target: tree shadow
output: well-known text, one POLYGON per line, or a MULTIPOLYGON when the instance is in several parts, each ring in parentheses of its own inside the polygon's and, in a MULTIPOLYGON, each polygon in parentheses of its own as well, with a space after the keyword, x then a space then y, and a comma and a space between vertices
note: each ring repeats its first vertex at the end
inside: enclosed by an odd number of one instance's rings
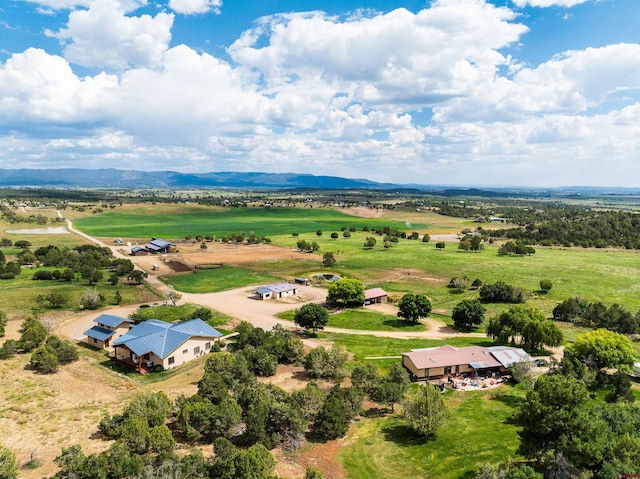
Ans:
POLYGON ((384 320, 382 324, 386 326, 387 326, 400 329, 406 327, 414 326, 420 324, 419 322, 415 322, 402 319, 387 319, 389 320, 384 320))
POLYGON ((428 438, 417 433, 406 424, 394 424, 383 427, 381 431, 383 434, 386 441, 392 442, 399 446, 414 446, 424 444, 428 438))

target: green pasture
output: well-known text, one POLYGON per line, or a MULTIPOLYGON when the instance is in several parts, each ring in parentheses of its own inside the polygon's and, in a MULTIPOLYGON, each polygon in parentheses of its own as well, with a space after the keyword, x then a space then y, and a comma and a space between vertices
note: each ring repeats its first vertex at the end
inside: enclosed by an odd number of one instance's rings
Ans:
MULTIPOLYGON (((362 247, 366 233, 358 232, 347 238, 329 239, 326 234, 319 238, 312 234, 301 235, 300 238, 317 241, 321 247, 318 253, 308 255, 307 261, 273 261, 242 266, 248 269, 281 277, 309 276, 322 271, 359 278, 369 287, 380 286, 397 299, 407 292, 426 294, 431 300, 435 313, 450 315, 452 309, 460 300, 478 298, 478 291, 470 289, 458 294, 447 287, 450 279, 457 276, 468 276, 470 283, 478 277, 484 284, 500 281, 523 288, 532 294, 527 303, 540 309, 549 315, 556 305, 571 296, 579 296, 591 301, 600 301, 608 305, 618 303, 635 314, 640 308, 640 251, 613 249, 553 248, 537 247, 534 255, 522 257, 499 256, 495 245, 486 245, 484 251, 477 253, 459 251, 456 243, 447 243, 445 250, 437 250, 433 242, 427 243, 405 239, 387 250, 379 243, 370 251, 362 247), (322 254, 328 251, 334 252, 337 263, 329 269, 322 268, 322 254), (539 292, 539 280, 549 278, 554 285, 547 294, 539 292)), ((286 235, 273 238, 273 243, 292 248, 298 239, 286 235)), ((486 317, 492 317, 508 306, 488 304, 486 317)))
MULTIPOLYGON (((52 270, 56 268, 24 268, 19 276, 11 280, 0 280, 0 287, 3 291, 0 295, 0 309, 10 316, 17 315, 26 315, 32 312, 44 312, 49 309, 41 307, 35 299, 40 295, 45 296, 51 292, 57 292, 66 295, 69 299, 68 304, 59 309, 64 310, 78 310, 79 300, 87 288, 94 288, 105 297, 104 306, 115 305, 115 293, 119 288, 122 298, 121 304, 133 304, 148 301, 155 301, 159 298, 142 286, 125 283, 115 286, 109 284, 104 280, 90 287, 87 282, 78 278, 72 282, 62 282, 54 280, 33 280, 32 275, 39 270, 52 270)), ((105 278, 109 275, 105 274, 105 278)))
POLYGON ((248 269, 234 267, 224 266, 220 268, 202 270, 198 270, 194 273, 165 276, 162 279, 168 284, 172 285, 176 290, 189 293, 205 293, 222 291, 246 286, 259 283, 272 283, 282 281, 282 279, 265 273, 254 272, 248 269))
MULTIPOLYGON (((364 308, 359 308, 355 309, 351 309, 329 315, 329 320, 326 326, 331 327, 357 330, 378 331, 423 331, 427 329, 423 324, 410 322, 401 319, 396 316, 384 314, 373 311, 368 311, 364 308)), ((279 318, 293 322, 295 311, 288 311, 278 315, 279 318)))
POLYGON ((319 229, 327 236, 334 231, 340 231, 342 227, 354 227, 360 230, 365 226, 376 227, 391 225, 405 229, 404 222, 389 220, 360 218, 329 209, 297 208, 218 208, 199 206, 164 206, 158 209, 142 206, 138 209, 130 208, 125 211, 111 211, 82 218, 75 221, 74 226, 88 234, 99 237, 121 237, 146 239, 152 237, 161 237, 167 239, 183 238, 187 235, 213 235, 219 238, 228 234, 243 232, 247 235, 251 233, 261 236, 290 235, 295 232, 302 233, 314 232, 319 229))
POLYGON ((515 451, 519 442, 517 427, 508 421, 523 394, 518 388, 506 384, 490 391, 446 392, 445 399, 451 413, 447 424, 434 438, 426 439, 417 435, 410 429, 399 415, 362 420, 352 426, 345 441, 350 446, 340 449, 338 459, 346 469, 349 479, 403 479, 409 477, 420 477, 446 479, 473 478, 479 467, 486 463, 496 464, 510 458, 517 458, 515 451))

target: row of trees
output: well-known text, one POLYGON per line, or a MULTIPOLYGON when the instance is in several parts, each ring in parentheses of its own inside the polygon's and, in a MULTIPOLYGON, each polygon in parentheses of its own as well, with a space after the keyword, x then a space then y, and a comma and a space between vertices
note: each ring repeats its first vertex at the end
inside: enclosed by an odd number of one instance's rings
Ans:
POLYGON ((618 304, 614 304, 609 307, 599 302, 589 302, 579 297, 571 297, 556 306, 553 310, 553 316, 555 320, 573 322, 583 325, 599 328, 604 328, 624 334, 634 334, 640 332, 640 311, 634 315, 630 312, 618 304))
POLYGON ((509 308, 490 320, 487 329, 487 335, 500 344, 519 344, 524 348, 530 351, 539 351, 544 346, 555 347, 561 345, 563 338, 562 333, 554 322, 547 319, 543 313, 535 308, 516 305, 509 308))

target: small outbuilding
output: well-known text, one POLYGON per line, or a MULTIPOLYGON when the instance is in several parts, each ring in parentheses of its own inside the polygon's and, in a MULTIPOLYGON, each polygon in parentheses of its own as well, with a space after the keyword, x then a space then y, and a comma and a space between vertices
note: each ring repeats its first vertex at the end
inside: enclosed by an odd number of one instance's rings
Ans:
POLYGON ((256 292, 261 300, 274 299, 278 299, 289 296, 293 296, 297 294, 297 286, 289 283, 278 283, 256 288, 256 292))
POLYGON ((365 298, 364 305, 367 305, 379 303, 383 303, 387 302, 388 296, 386 292, 382 288, 376 287, 378 288, 373 288, 365 290, 365 298))

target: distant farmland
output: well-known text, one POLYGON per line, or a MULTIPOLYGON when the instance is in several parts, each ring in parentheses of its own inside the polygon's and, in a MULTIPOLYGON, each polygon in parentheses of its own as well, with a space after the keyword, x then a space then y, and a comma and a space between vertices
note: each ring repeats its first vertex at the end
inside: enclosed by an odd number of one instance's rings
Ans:
MULTIPOLYGON (((260 208, 217 208, 193 206, 159 207, 149 206, 129 209, 125 212, 108 212, 75 220, 75 226, 91 236, 106 237, 147 238, 152 236, 170 239, 183 237, 188 234, 195 235, 214 235, 218 237, 238 232, 253 233, 259 236, 272 236, 290 234, 296 232, 303 234, 320 230, 326 234, 346 228, 356 227, 360 231, 363 227, 376 228, 388 225, 406 230, 407 226, 401 221, 359 218, 330 209, 260 208)), ((420 229, 426 226, 415 224, 410 227, 420 229)))

